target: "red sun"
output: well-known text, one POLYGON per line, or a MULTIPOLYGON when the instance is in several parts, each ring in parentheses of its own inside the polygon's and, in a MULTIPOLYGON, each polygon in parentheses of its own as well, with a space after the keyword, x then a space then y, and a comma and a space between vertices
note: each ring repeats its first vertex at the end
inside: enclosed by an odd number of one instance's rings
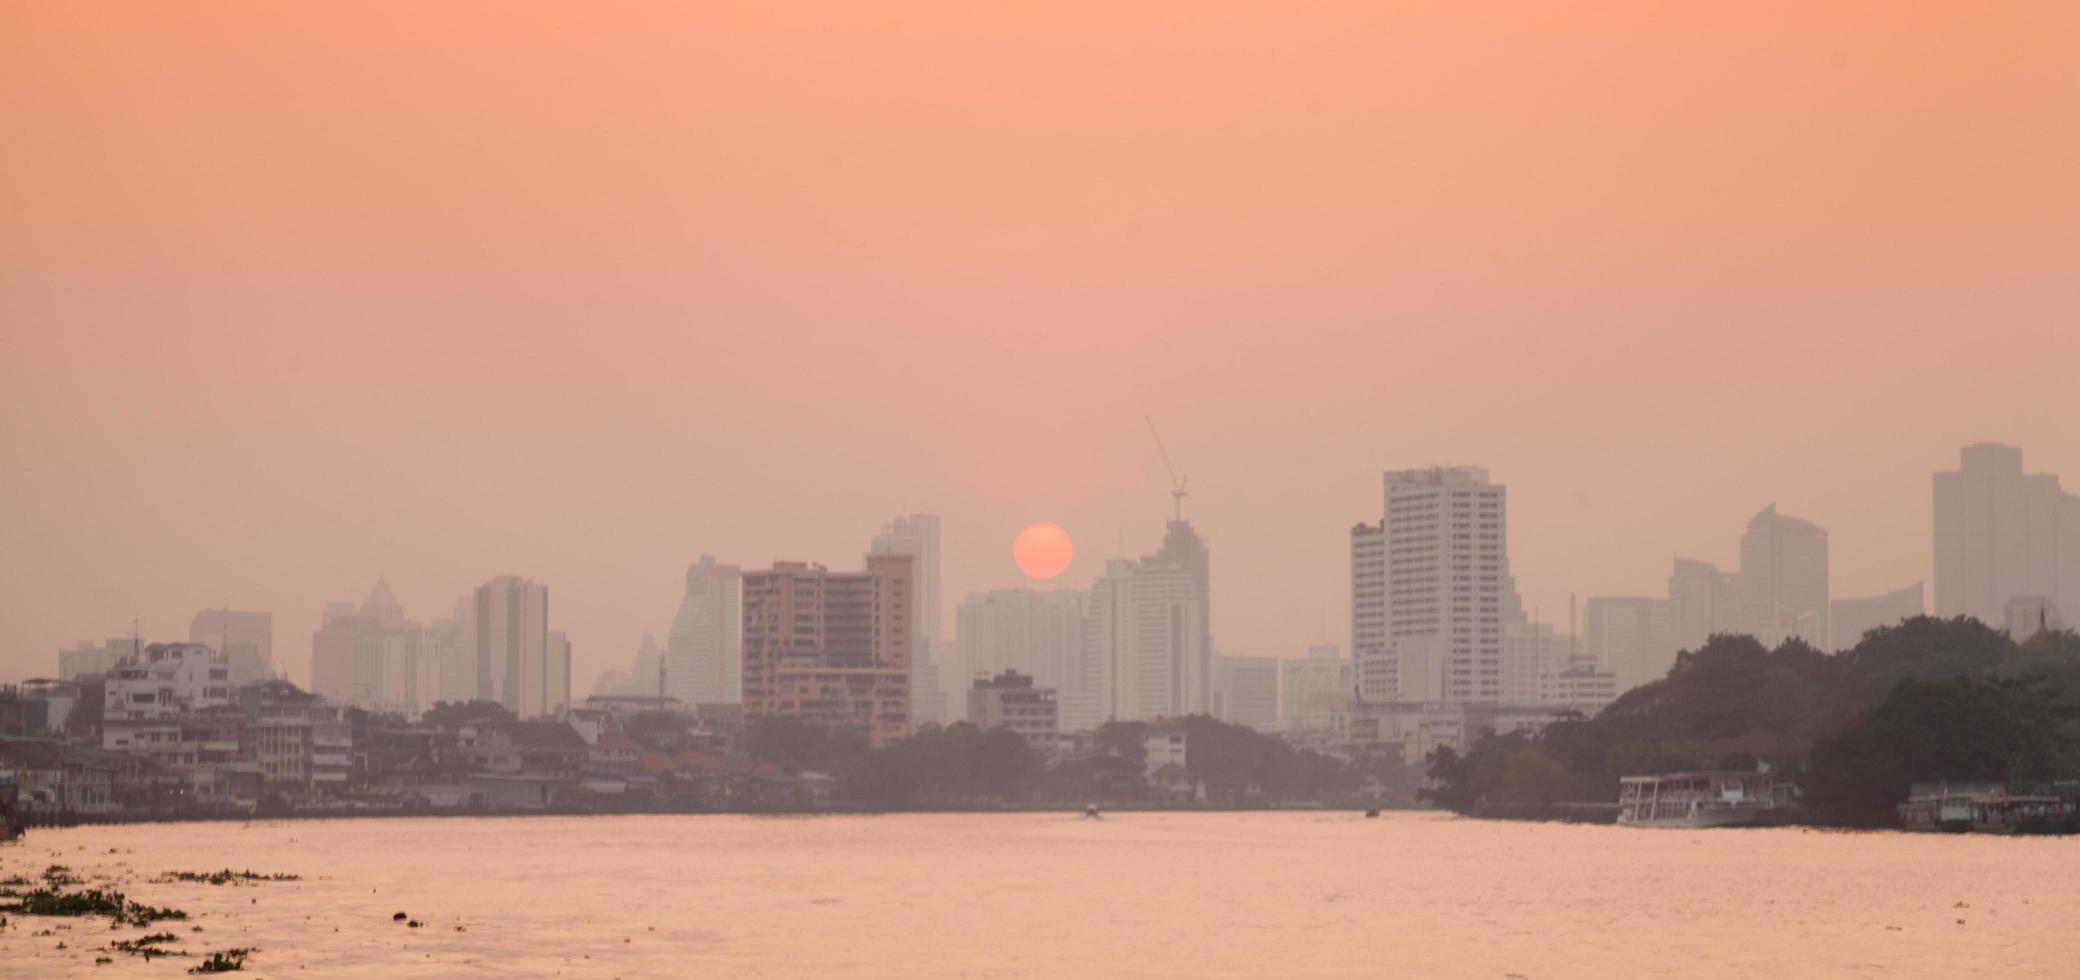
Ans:
POLYGON ((1018 534, 1013 545, 1013 557, 1019 568, 1031 578, 1042 580, 1050 579, 1062 573, 1072 561, 1074 550, 1069 533, 1054 523, 1037 523, 1027 527, 1018 534))

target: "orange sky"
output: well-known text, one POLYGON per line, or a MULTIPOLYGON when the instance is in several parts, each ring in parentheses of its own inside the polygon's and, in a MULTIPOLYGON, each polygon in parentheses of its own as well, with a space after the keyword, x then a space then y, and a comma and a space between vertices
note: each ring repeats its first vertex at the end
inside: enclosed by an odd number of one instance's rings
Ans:
POLYGON ((1141 416, 1154 414, 1195 491, 1186 508, 1214 548, 1215 637, 1226 652, 1294 654, 1311 641, 1345 642, 1347 527, 1379 515, 1379 470, 1441 462, 1482 463, 1511 486, 1512 564, 1529 603, 1564 624, 1567 594, 1658 593, 1676 553, 1731 564, 1745 519, 1770 501, 1832 530, 1836 595, 1888 590, 1929 574, 1929 476, 1970 440, 2003 439, 2080 488, 2080 4, 1076 4, 9 4, 0 24, 0 678, 48 672, 61 645, 127 633, 178 639, 196 607, 224 604, 276 612, 278 660, 301 680, 322 603, 363 596, 380 571, 422 621, 493 574, 524 573, 551 586, 554 625, 572 633, 580 688, 670 621, 685 565, 704 551, 750 566, 799 557, 851 568, 881 519, 907 508, 945 515, 947 596, 1018 583, 1008 543, 1025 523, 1052 519, 1078 537, 1070 584, 1159 538, 1168 487, 1141 416))

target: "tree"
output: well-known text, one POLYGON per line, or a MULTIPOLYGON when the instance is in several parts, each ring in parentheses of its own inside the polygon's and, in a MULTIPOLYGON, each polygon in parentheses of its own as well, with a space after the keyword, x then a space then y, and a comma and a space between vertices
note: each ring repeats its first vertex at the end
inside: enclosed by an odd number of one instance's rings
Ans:
POLYGON ((1139 766, 1145 763, 1147 754, 1146 739, 1153 729, 1147 722, 1108 721, 1100 725, 1093 734, 1093 746, 1098 752, 1115 756, 1139 766))
POLYGON ((2080 711, 2059 702, 2056 693, 2038 677, 1981 679, 1969 676, 1935 680, 1910 678, 1900 681, 1886 698, 1841 731, 1822 739, 1814 749, 1808 803, 1824 820, 1854 826, 1894 826, 1897 807, 1914 782, 1990 782, 2026 784, 2070 772, 2075 759, 2072 726, 2080 711))
POLYGON ((765 760, 791 770, 813 770, 836 773, 865 756, 868 750, 867 742, 859 733, 848 730, 834 731, 793 716, 767 716, 752 722, 746 734, 745 749, 753 758, 765 760))

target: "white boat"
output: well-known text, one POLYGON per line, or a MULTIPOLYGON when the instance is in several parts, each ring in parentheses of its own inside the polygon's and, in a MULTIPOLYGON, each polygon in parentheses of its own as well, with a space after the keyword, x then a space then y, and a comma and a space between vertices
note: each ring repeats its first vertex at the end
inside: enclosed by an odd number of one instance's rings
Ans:
POLYGON ((1976 805, 1985 795, 1982 791, 1964 790, 1952 791, 1946 789, 1931 793, 1916 794, 1897 806, 1905 830, 1920 832, 1966 832, 1972 829, 1976 805))
POLYGON ((1622 777, 1617 823, 1628 826, 1686 828, 1775 825, 1784 822, 1790 802, 1790 786, 1768 773, 1725 771, 1710 771, 1622 777))

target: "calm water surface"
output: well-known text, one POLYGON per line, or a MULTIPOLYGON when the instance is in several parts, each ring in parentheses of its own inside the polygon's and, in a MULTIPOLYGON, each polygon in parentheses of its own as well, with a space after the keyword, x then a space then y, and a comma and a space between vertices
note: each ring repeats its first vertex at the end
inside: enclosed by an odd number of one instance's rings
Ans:
MULTIPOLYGON (((2080 977, 2080 839, 2002 839, 1765 830, 1698 832, 1470 821, 1435 815, 1121 813, 1093 821, 1070 815, 400 819, 164 825, 41 831, 0 850, 0 878, 63 862, 91 878, 115 879, 134 899, 189 909, 193 921, 167 924, 193 953, 236 945, 259 948, 242 976, 441 977, 871 976, 1036 977, 1818 977, 2080 977), (229 868, 301 874, 305 881, 220 887, 146 882, 163 871, 229 868), (428 924, 416 931, 389 921, 400 910, 428 924)), ((97 967, 91 947, 148 930, 108 930, 105 920, 18 919, 0 934, 0 977, 178 977, 193 960, 125 958, 97 967)))

